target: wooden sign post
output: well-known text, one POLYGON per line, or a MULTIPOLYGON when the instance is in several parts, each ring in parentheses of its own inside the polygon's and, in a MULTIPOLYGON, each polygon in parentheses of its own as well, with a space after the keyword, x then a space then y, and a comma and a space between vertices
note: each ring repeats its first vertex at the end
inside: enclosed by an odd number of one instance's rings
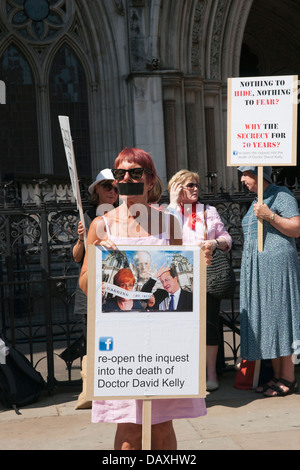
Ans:
MULTIPOLYGON (((227 131, 227 166, 255 166, 258 170, 258 202, 262 204, 263 200, 263 166, 296 166, 297 162, 296 148, 297 144, 297 115, 298 93, 298 76, 241 77, 228 79, 228 108, 227 131)), ((263 222, 258 219, 258 251, 263 251, 263 222)))
MULTIPOLYGON (((257 196, 259 204, 263 204, 263 168, 262 166, 258 166, 257 170, 258 186, 258 192, 257 196)), ((258 252, 262 252, 263 250, 263 221, 260 219, 258 219, 258 252)))
MULTIPOLYGON (((88 250, 88 323, 87 352, 87 392, 89 400, 142 400, 142 450, 151 450, 151 420, 155 399, 193 398, 206 396, 206 265, 203 251, 200 247, 188 246, 125 246, 119 247, 121 251, 105 251, 99 246, 89 245, 88 250), (155 274, 162 265, 173 266, 178 262, 184 270, 177 269, 177 279, 182 290, 187 291, 182 294, 187 301, 186 311, 170 310, 161 302, 158 309, 152 311, 142 299, 146 294, 148 300, 155 292, 154 286, 150 291, 125 290, 114 284, 103 282, 103 279, 113 279, 117 273, 125 267, 131 266, 139 251, 149 253, 155 274), (135 301, 135 310, 124 311, 114 307, 121 296, 126 295, 135 301)), ((158 281, 157 289, 164 290, 158 281)), ((169 297, 161 297, 163 292, 159 292, 160 299, 169 297)), ((149 280, 153 281, 150 273, 149 280)))
POLYGON ((143 402, 143 411, 142 432, 142 449, 145 450, 151 450, 151 427, 152 405, 152 400, 150 399, 144 399, 143 402))

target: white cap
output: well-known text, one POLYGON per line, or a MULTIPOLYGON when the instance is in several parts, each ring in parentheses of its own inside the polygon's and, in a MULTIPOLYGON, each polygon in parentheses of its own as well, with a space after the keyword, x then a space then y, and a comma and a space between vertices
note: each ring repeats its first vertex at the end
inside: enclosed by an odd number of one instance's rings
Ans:
POLYGON ((111 169, 107 168, 102 170, 98 173, 98 174, 94 182, 89 186, 88 190, 90 194, 93 194, 94 189, 95 185, 96 185, 102 181, 107 180, 114 180, 114 177, 112 173, 111 169))

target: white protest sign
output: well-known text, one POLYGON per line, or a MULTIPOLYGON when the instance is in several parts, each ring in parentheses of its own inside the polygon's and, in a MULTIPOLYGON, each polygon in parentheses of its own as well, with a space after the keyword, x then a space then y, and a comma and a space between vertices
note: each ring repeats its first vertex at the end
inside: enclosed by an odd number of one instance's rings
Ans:
MULTIPOLYGON (((103 277, 111 277, 106 270, 111 269, 115 273, 123 269, 120 265, 120 256, 113 262, 113 252, 104 252, 101 248, 90 245, 89 250, 88 287, 88 372, 87 384, 88 392, 91 399, 108 398, 112 399, 129 398, 193 397, 200 396, 205 397, 205 353, 206 343, 205 334, 206 296, 206 267, 203 253, 199 247, 146 246, 140 247, 122 246, 122 256, 126 261, 124 265, 129 266, 137 252, 147 249, 151 256, 152 263, 159 269, 163 264, 174 265, 176 259, 185 264, 185 269, 182 273, 178 265, 176 276, 173 271, 171 282, 184 282, 179 292, 182 298, 189 299, 182 310, 166 310, 164 306, 154 310, 148 309, 146 300, 134 300, 133 309, 125 311, 117 307, 117 297, 103 299, 104 290, 102 285, 103 277), (104 309, 105 303, 111 306, 108 312, 104 309)), ((153 287, 152 292, 157 298, 165 296, 168 284, 165 291, 160 284, 159 288, 153 287)))
POLYGON ((85 226, 82 206, 81 199, 76 163, 72 140, 69 120, 69 116, 58 116, 59 121, 62 135, 63 143, 65 151, 69 173, 73 192, 75 198, 77 203, 77 207, 79 211, 81 223, 85 226))
POLYGON ((297 118, 297 106, 298 76, 281 76, 238 78, 228 78, 228 112, 227 135, 227 166, 296 166, 297 118))

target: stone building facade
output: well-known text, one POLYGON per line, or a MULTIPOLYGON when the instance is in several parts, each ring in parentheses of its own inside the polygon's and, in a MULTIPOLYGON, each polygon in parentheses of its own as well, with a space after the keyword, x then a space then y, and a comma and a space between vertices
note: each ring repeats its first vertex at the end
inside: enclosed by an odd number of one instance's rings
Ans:
MULTIPOLYGON (((1 149, 0 180, 11 174, 44 175, 68 175, 57 116, 69 115, 79 176, 94 177, 100 169, 111 166, 119 151, 126 146, 141 147, 152 154, 158 172, 165 185, 174 172, 182 168, 199 171, 202 190, 238 188, 238 175, 236 169, 226 167, 227 78, 237 76, 298 74, 300 70, 300 37, 298 31, 300 4, 295 0, 2 0, 0 6, 0 79, 6 83, 6 104, 0 106, 0 145, 1 149)), ((294 168, 286 170, 292 178, 300 172, 294 168)))

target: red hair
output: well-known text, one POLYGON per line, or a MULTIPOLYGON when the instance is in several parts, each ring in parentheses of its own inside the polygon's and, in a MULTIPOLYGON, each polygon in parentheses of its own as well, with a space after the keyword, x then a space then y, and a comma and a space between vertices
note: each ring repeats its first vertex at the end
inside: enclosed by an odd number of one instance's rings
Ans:
POLYGON ((155 183, 157 178, 157 173, 153 161, 151 157, 148 153, 141 149, 135 148, 124 148, 119 154, 115 161, 114 168, 118 168, 124 160, 130 163, 134 163, 138 164, 142 167, 151 170, 152 174, 153 175, 147 174, 147 181, 155 183))
POLYGON ((133 283, 135 282, 135 278, 131 270, 130 269, 122 268, 124 269, 120 269, 115 275, 113 279, 113 283, 118 286, 119 286, 124 283, 132 281, 133 283))

